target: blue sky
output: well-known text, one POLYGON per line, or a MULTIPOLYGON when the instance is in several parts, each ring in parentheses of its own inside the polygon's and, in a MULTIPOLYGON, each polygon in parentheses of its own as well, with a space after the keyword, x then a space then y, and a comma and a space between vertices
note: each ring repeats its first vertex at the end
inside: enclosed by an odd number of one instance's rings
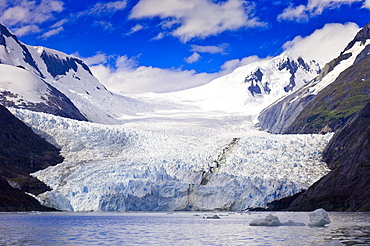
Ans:
POLYGON ((299 53, 306 59, 316 59, 321 63, 325 63, 343 49, 345 45, 361 27, 370 21, 370 0, 301 0, 297 1, 265 0, 252 1, 242 0, 125 0, 119 1, 77 0, 1 0, 0 5, 0 22, 4 24, 26 44, 51 48, 83 58, 92 68, 95 75, 106 85, 115 90, 131 93, 152 91, 157 92, 173 91, 203 84, 238 67, 264 58, 278 55, 284 51, 299 53))

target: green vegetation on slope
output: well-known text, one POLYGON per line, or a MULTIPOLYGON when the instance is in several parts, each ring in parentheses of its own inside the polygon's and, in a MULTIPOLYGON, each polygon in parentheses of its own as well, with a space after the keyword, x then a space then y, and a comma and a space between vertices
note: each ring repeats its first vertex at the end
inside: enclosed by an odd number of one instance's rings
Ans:
POLYGON ((320 133, 333 132, 345 124, 353 115, 364 107, 368 101, 370 103, 370 56, 365 56, 346 70, 342 72, 334 82, 323 90, 310 102, 293 122, 285 132, 286 133, 320 133))

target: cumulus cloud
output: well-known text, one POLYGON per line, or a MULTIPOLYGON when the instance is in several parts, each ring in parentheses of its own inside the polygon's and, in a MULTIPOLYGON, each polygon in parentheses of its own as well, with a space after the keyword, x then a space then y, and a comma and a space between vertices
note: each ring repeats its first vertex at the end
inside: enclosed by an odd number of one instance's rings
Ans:
POLYGON ((194 38, 204 38, 218 34, 228 30, 236 30, 245 27, 249 28, 252 27, 264 26, 266 24, 259 21, 252 13, 253 5, 243 0, 228 0, 217 3, 207 0, 141 0, 134 6, 129 17, 130 19, 141 19, 159 17, 164 21, 161 24, 162 29, 170 32, 171 35, 179 38, 182 42, 186 42, 194 38))
POLYGON ((320 15, 325 9, 329 9, 338 8, 345 4, 349 5, 356 2, 364 2, 364 7, 369 7, 369 0, 363 1, 365 0, 308 0, 307 5, 303 5, 295 6, 291 5, 282 11, 284 12, 278 16, 278 20, 302 21, 306 21, 310 18, 314 16, 320 15))
POLYGON ((227 74, 233 72, 236 68, 250 64, 255 62, 259 62, 268 59, 272 58, 271 57, 263 58, 261 58, 255 55, 247 57, 240 59, 235 59, 227 61, 221 66, 221 75, 227 74))
POLYGON ((73 55, 82 59, 88 66, 92 66, 102 64, 107 64, 107 63, 110 58, 110 57, 103 53, 99 52, 97 54, 91 57, 85 58, 80 57, 78 53, 73 54, 73 55))
POLYGON ((287 52, 294 56, 302 56, 306 60, 311 60, 313 59, 320 63, 321 66, 328 62, 339 55, 340 53, 353 38, 358 31, 359 31, 359 27, 354 23, 338 24, 340 23, 330 23, 332 24, 327 24, 322 28, 315 31, 310 35, 306 37, 297 36, 292 40, 287 42, 283 45, 283 49, 287 52))
POLYGON ((224 54, 228 53, 226 52, 228 45, 226 44, 220 44, 222 45, 214 46, 207 46, 191 45, 191 51, 196 52, 202 53, 219 54, 224 54))
POLYGON ((363 5, 363 9, 364 8, 370 9, 370 0, 366 0, 363 5))
POLYGON ((14 28, 13 31, 16 36, 21 37, 30 34, 35 33, 39 33, 41 31, 39 27, 36 25, 27 25, 19 28, 14 28))
POLYGON ((216 76, 212 74, 202 73, 197 73, 193 70, 184 70, 172 68, 173 69, 165 69, 154 67, 141 66, 133 68, 122 66, 116 69, 111 68, 103 65, 99 65, 91 67, 92 72, 99 80, 105 86, 110 90, 114 92, 128 94, 136 93, 155 92, 159 93, 176 91, 186 89, 205 84, 215 78, 216 76))
POLYGON ((190 56, 184 59, 186 63, 190 64, 193 63, 194 63, 200 60, 201 57, 199 53, 195 52, 192 52, 194 53, 190 56))
POLYGON ((6 0, 8 8, 4 8, 1 14, 0 12, 0 22, 1 22, 9 26, 22 26, 33 25, 43 23, 52 19, 55 12, 61 12, 63 9, 63 2, 55 0, 43 0, 40 2, 24 0, 20 1, 14 1, 6 0))

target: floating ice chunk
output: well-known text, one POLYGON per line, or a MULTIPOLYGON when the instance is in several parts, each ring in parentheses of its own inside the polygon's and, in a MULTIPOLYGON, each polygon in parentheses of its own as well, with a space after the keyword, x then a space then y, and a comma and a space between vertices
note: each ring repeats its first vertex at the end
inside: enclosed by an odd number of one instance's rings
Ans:
POLYGON ((216 215, 210 216, 203 216, 203 219, 220 219, 220 217, 219 216, 215 214, 216 215))
POLYGON ((288 221, 281 224, 284 226, 305 226, 305 224, 301 222, 296 222, 292 220, 288 220, 288 221))
POLYGON ((252 226, 278 226, 282 225, 278 217, 271 214, 270 214, 263 219, 256 219, 252 221, 249 225, 252 226))
POLYGON ((321 208, 309 213, 310 223, 307 225, 314 227, 322 227, 326 225, 327 224, 331 223, 328 214, 324 209, 321 208))
POLYGON ((286 222, 281 223, 278 217, 271 214, 270 214, 264 219, 256 219, 252 221, 249 225, 252 226, 305 226, 305 224, 300 222, 296 222, 292 220, 289 220, 286 222))

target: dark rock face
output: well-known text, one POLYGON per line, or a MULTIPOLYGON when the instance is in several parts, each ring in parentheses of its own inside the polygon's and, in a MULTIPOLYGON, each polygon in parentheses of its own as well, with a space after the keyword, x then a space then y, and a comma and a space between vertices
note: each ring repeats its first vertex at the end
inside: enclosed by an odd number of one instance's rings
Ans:
POLYGON ((337 131, 324 152, 323 158, 332 171, 314 184, 310 188, 291 203, 288 210, 311 210, 322 207, 327 210, 344 211, 370 211, 370 103, 369 103, 345 124, 342 128, 337 131))
MULTIPOLYGON (((259 87, 258 83, 262 81, 263 75, 263 74, 260 68, 258 68, 255 72, 246 77, 244 81, 245 83, 249 83, 251 84, 248 88, 248 89, 251 93, 253 96, 262 94, 261 88, 259 87)), ((265 91, 268 93, 270 92, 270 89, 266 86, 267 87, 265 91)))
POLYGON ((21 191, 17 189, 12 188, 5 179, 0 177, 0 212, 24 211, 55 211, 55 209, 50 208, 42 206, 37 200, 21 191))
POLYGON ((77 72, 78 67, 77 64, 83 65, 81 66, 92 75, 92 74, 89 68, 80 60, 75 58, 69 57, 65 59, 60 58, 57 54, 50 54, 45 51, 42 52, 41 57, 47 66, 47 70, 54 78, 58 76, 59 75, 66 75, 69 70, 73 70, 73 71, 77 72))
MULTIPOLYGON (((83 115, 81 113, 77 108, 70 100, 70 99, 58 90, 45 82, 43 82, 47 84, 49 93, 47 96, 48 100, 47 103, 42 102, 40 103, 33 103, 25 101, 21 104, 15 104, 13 101, 7 100, 7 97, 12 97, 16 98, 19 96, 14 94, 9 91, 0 91, 0 105, 7 107, 18 108, 26 109, 38 112, 42 112, 59 116, 78 120, 83 121, 87 121, 87 118, 83 115)), ((20 97, 19 101, 23 101, 20 97)))
MULTIPOLYGON (((37 135, 28 127, 22 122, 13 116, 7 109, 0 105, 0 175, 2 188, 0 190, 0 196, 5 197, 9 195, 9 193, 13 193, 14 197, 18 197, 23 200, 23 199, 19 192, 23 193, 26 192, 32 193, 36 195, 49 189, 45 184, 30 176, 29 173, 35 172, 46 167, 57 164, 63 161, 63 157, 60 154, 58 149, 37 135), (9 188, 4 184, 4 180, 7 180, 12 186, 9 188), (12 187, 16 187, 15 192, 12 187)), ((9 210, 9 199, 0 199, 0 210, 4 205, 9 210)), ((28 196, 26 200, 32 197, 28 196)), ((17 210, 16 206, 13 210, 17 210)))
POLYGON ((370 23, 367 23, 356 35, 354 39, 349 43, 345 49, 345 51, 350 49, 351 48, 352 48, 355 43, 360 41, 363 45, 369 38, 370 40, 370 23))

